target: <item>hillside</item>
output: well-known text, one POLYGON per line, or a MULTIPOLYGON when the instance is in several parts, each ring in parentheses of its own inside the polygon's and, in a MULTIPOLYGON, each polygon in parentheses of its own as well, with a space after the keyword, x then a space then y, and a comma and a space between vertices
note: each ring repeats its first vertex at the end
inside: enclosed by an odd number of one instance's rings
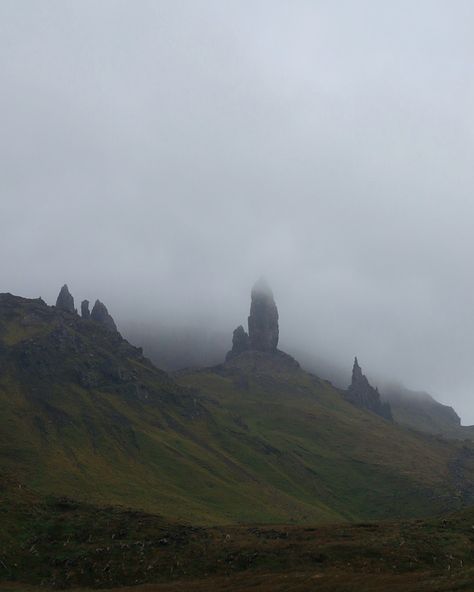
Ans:
POLYGON ((92 503, 120 504, 200 524, 242 522, 317 523, 375 518, 420 516, 460 507, 473 500, 474 455, 470 446, 408 431, 346 402, 339 391, 326 382, 302 370, 294 360, 282 353, 247 351, 214 368, 181 372, 173 378, 153 366, 143 355, 114 332, 93 321, 36 301, 5 294, 0 296, 0 472, 42 494, 66 495, 92 503))
POLYGON ((472 494, 470 482, 473 466, 473 453, 470 445, 464 445, 417 433, 386 421, 371 413, 356 408, 328 383, 303 371, 289 356, 247 352, 217 368, 179 373, 177 380, 184 385, 193 385, 208 397, 207 406, 220 425, 233 425, 231 430, 221 436, 223 446, 267 474, 272 483, 309 501, 315 496, 347 519, 419 515, 470 502, 472 494), (264 456, 253 457, 249 446, 263 450, 264 456), (449 483, 455 484, 456 494, 449 483))
POLYGON ((388 385, 383 390, 382 398, 390 404, 395 421, 410 428, 423 432, 442 435, 450 438, 465 439, 474 439, 474 426, 462 426, 460 418, 452 407, 440 403, 427 393, 410 390, 400 385, 388 385))

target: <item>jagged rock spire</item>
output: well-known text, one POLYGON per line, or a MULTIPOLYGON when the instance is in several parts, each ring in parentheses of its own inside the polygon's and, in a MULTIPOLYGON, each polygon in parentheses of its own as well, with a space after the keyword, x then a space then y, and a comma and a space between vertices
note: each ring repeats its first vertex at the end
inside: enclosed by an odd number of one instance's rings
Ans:
POLYGON ((363 374, 360 365, 359 365, 357 357, 355 357, 352 372, 352 379, 351 386, 356 385, 369 385, 367 378, 363 374))
POLYGON ((245 351, 250 350, 269 352, 276 352, 277 348, 279 336, 278 317, 278 312, 271 289, 263 278, 260 278, 253 287, 251 293, 251 301, 250 314, 248 318, 248 334, 241 325, 234 330, 232 342, 232 350, 228 352, 226 358, 227 360, 245 351))
POLYGON ((83 319, 90 319, 91 315, 89 308, 89 301, 86 299, 81 302, 81 315, 83 319))
POLYGON ((279 338, 278 312, 271 289, 263 278, 260 278, 252 288, 250 314, 248 318, 248 324, 250 345, 250 349, 269 352, 276 351, 279 338))
POLYGON ((111 331, 117 331, 116 325, 112 317, 108 312, 106 307, 100 300, 96 300, 96 301, 90 315, 91 319, 103 325, 111 331))
POLYGON ((61 289, 57 298, 56 307, 63 310, 74 313, 75 311, 74 302, 74 298, 70 293, 67 284, 64 284, 61 289))
POLYGON ((366 409, 381 416, 390 421, 393 421, 391 410, 389 403, 381 401, 378 389, 373 387, 363 373, 359 365, 357 357, 355 357, 353 366, 351 383, 346 392, 346 399, 359 408, 366 409))

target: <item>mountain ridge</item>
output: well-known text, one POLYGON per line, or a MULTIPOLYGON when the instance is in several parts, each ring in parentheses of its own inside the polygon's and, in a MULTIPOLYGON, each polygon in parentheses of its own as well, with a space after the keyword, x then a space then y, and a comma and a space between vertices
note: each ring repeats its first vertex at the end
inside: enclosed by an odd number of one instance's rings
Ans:
POLYGON ((171 375, 161 371, 116 332, 91 319, 83 319, 74 312, 47 306, 41 299, 32 300, 0 294, 0 470, 42 494, 68 495, 88 502, 121 504, 200 524, 243 522, 317 523, 425 515, 462 507, 474 498, 468 483, 474 476, 474 464, 471 447, 412 432, 351 405, 330 383, 304 371, 290 355, 275 351, 247 351, 215 367, 184 371, 171 375))

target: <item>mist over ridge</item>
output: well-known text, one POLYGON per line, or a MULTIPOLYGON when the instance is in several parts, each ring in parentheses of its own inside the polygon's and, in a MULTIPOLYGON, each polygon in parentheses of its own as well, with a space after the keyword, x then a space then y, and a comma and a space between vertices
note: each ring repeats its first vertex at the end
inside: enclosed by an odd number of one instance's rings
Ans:
POLYGON ((474 423, 473 368, 474 334, 472 254, 474 117, 471 60, 474 44, 470 28, 474 12, 471 2, 404 1, 391 5, 368 0, 356 3, 248 1, 186 3, 186 9, 172 2, 82 2, 78 4, 7 0, 0 5, 1 138, 0 248, 3 255, 0 291, 42 298, 53 305, 60 286, 67 282, 76 301, 99 298, 106 303, 121 332, 139 346, 140 332, 155 333, 165 351, 174 340, 178 348, 197 342, 211 363, 230 348, 233 329, 248 316, 250 288, 263 273, 273 290, 280 314, 280 347, 325 377, 347 386, 354 354, 375 384, 397 379, 414 390, 425 390, 456 409, 465 423, 474 423))

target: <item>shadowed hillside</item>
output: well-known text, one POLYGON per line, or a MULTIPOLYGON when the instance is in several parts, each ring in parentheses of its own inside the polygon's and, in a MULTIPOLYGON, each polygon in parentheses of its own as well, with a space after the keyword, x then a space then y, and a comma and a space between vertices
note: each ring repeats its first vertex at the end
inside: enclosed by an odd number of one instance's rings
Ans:
POLYGON ((96 322, 37 301, 7 295, 0 296, 0 390, 1 412, 0 466, 3 471, 43 493, 63 494, 94 502, 121 503, 176 518, 187 518, 199 523, 245 521, 301 523, 421 515, 459 507, 472 500, 470 481, 474 471, 471 448, 409 432, 350 404, 331 385, 303 371, 293 359, 281 352, 246 352, 213 369, 180 373, 174 380, 154 366, 115 332, 96 322))
POLYGON ((439 403, 429 393, 413 391, 399 385, 388 385, 383 390, 383 399, 389 403, 396 421, 402 425, 427 433, 443 435, 450 438, 465 439, 474 439, 474 426, 462 426, 460 418, 452 407, 439 403))
POLYGON ((445 592, 457 590, 471 590, 474 576, 474 556, 472 552, 474 513, 470 510, 441 519, 303 527, 284 525, 265 526, 254 524, 214 527, 199 527, 173 522, 158 516, 116 507, 99 507, 64 498, 42 498, 13 482, 4 483, 0 490, 0 590, 7 592, 36 592, 61 588, 115 588, 121 591, 152 592, 229 590, 269 592, 293 590, 312 592, 316 589, 329 592, 355 590, 363 592, 445 592))

